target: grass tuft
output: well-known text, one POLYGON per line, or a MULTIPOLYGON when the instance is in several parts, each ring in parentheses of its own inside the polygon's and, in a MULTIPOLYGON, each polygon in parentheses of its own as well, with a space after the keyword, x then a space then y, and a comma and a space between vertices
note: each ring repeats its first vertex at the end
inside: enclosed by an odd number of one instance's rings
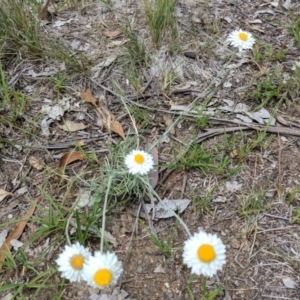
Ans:
POLYGON ((24 96, 21 92, 14 89, 10 87, 3 70, 1 62, 0 63, 0 98, 1 100, 0 105, 0 118, 1 122, 7 125, 10 125, 23 115, 27 106, 29 105, 30 101, 27 97, 24 96), (3 114, 5 114, 5 118, 1 116, 3 114))
POLYGON ((157 49, 161 47, 163 37, 169 34, 170 44, 175 44, 178 37, 178 33, 177 24, 175 16, 175 7, 177 0, 144 0, 146 19, 152 41, 157 49))
POLYGON ((300 47, 300 18, 298 18, 298 19, 294 21, 290 27, 291 28, 289 28, 292 33, 298 47, 299 49, 300 47))
POLYGON ((39 3, 33 1, 28 4, 28 2, 20 0, 12 0, 3 2, 0 7, 0 22, 2 25, 0 29, 0 47, 1 51, 0 55, 0 59, 11 59, 20 56, 23 58, 48 60, 53 59, 64 63, 76 71, 81 72, 87 68, 88 61, 86 57, 79 53, 72 53, 69 49, 71 47, 66 46, 65 43, 53 37, 41 23, 38 17, 41 7, 39 3))

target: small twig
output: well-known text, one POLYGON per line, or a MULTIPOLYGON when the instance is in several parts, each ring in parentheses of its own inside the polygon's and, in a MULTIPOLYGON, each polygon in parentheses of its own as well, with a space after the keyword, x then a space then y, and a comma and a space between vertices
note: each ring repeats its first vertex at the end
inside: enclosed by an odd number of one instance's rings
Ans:
POLYGON ((184 173, 182 186, 181 193, 181 200, 183 198, 185 189, 186 187, 187 179, 187 175, 185 174, 184 173))
POLYGON ((43 145, 39 145, 33 146, 20 144, 20 143, 9 140, 8 139, 0 138, 0 141, 7 143, 21 146, 25 148, 38 149, 45 149, 52 150, 63 149, 75 146, 81 141, 85 142, 83 143, 85 144, 80 146, 83 147, 86 145, 86 144, 91 142, 100 140, 108 136, 108 134, 107 133, 103 133, 98 136, 89 138, 82 138, 78 137, 78 140, 76 140, 69 142, 64 142, 55 144, 43 145))
MULTIPOLYGON (((250 267, 246 269, 241 273, 238 275, 242 276, 245 273, 257 267, 273 266, 277 265, 282 266, 286 266, 289 264, 285 262, 284 263, 280 262, 281 263, 270 263, 266 264, 260 263, 250 267)), ((269 254, 275 255, 274 253, 266 252, 269 254)), ((278 256, 277 253, 276 256, 278 256)))
MULTIPOLYGON (((201 94, 201 98, 207 98, 211 99, 219 89, 224 81, 225 81, 228 75, 228 71, 222 79, 218 86, 212 91, 203 94, 203 91, 192 89, 177 89, 170 91, 170 94, 188 94, 192 93, 192 92, 201 94)), ((151 97, 165 96, 165 93, 161 92, 154 92, 156 93, 145 94, 147 95, 140 94, 132 96, 124 97, 127 101, 134 101, 142 99, 153 98, 151 97)), ((120 94, 117 93, 105 86, 97 82, 90 78, 91 81, 95 84, 108 92, 113 95, 120 98, 120 94)), ((147 108, 146 106, 143 107, 147 108)))
POLYGON ((236 289, 230 288, 226 288, 227 291, 245 291, 254 290, 258 290, 262 289, 258 287, 253 287, 251 288, 240 288, 236 289))
POLYGON ((291 125, 295 127, 300 128, 300 125, 292 122, 291 125))
POLYGON ((23 163, 21 161, 17 160, 8 159, 2 158, 1 160, 6 162, 17 163, 21 165, 22 167, 23 165, 23 163))
POLYGON ((232 219, 232 217, 238 212, 234 211, 230 213, 225 217, 223 217, 219 220, 218 220, 212 224, 208 226, 210 227, 210 228, 214 226, 218 225, 218 224, 230 219, 232 219))
MULTIPOLYGON (((16 175, 24 178, 28 178, 27 177, 30 173, 32 169, 31 165, 24 173, 23 175, 22 172, 25 165, 25 163, 30 153, 30 149, 26 154, 26 156, 24 160, 23 164, 21 164, 21 166, 18 172, 18 175, 16 175)), ((20 179, 19 183, 17 183, 14 187, 11 192, 13 192, 14 193, 21 185, 23 181, 21 180, 20 179)))
POLYGON ((255 158, 255 163, 254 168, 253 181, 255 181, 256 184, 257 181, 257 175, 256 177, 257 173, 257 161, 258 157, 256 155, 255 158))
POLYGON ((256 234, 258 234, 271 231, 275 231, 286 230, 298 227, 296 226, 287 226, 285 227, 271 228, 256 232, 258 233, 256 234))
POLYGON ((143 74, 147 81, 147 82, 144 88, 142 89, 141 94, 142 94, 146 91, 149 86, 150 85, 153 91, 154 90, 156 93, 156 95, 159 95, 159 92, 157 87, 154 81, 153 82, 153 77, 150 76, 147 71, 144 71, 143 74))
POLYGON ((146 85, 142 88, 141 93, 142 94, 147 90, 149 86, 152 82, 152 77, 150 77, 148 73, 145 71, 144 70, 143 74, 146 80, 147 80, 146 85))
POLYGON ((282 165, 281 160, 282 162, 282 157, 281 140, 279 132, 278 135, 278 147, 279 145, 278 152, 278 175, 277 190, 279 198, 279 200, 283 201, 282 188, 282 181, 283 183, 282 176, 282 165))
POLYGON ((238 263, 239 266, 244 269, 246 267, 244 266, 237 260, 238 254, 237 254, 234 259, 235 259, 235 262, 238 263))
POLYGON ((293 207, 291 204, 289 207, 289 223, 292 224, 293 209, 293 207))
POLYGON ((236 277, 233 277, 233 279, 244 282, 245 282, 246 284, 247 280, 236 277))
POLYGON ((262 214, 265 216, 272 217, 273 218, 282 219, 288 221, 289 221, 289 218, 278 216, 265 213, 262 214))
POLYGON ((273 298, 279 299, 294 300, 295 298, 284 297, 276 295, 277 296, 271 295, 266 295, 264 294, 260 296, 264 297, 269 298, 275 299, 273 298))
POLYGON ((254 236, 252 244, 250 250, 248 258, 248 262, 250 262, 251 257, 254 247, 256 239, 257 232, 257 228, 255 228, 254 236))
POLYGON ((53 3, 53 0, 46 0, 46 1, 41 10, 39 14, 39 18, 41 21, 44 17, 47 11, 48 7, 50 3, 53 3))

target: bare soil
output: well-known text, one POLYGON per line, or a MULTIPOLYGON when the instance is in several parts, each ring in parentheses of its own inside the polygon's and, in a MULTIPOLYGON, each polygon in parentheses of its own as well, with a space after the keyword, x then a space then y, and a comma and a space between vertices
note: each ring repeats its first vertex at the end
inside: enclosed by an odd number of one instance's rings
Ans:
MULTIPOLYGON (((194 200, 181 216, 192 233, 201 229, 216 234, 226 243, 226 266, 207 282, 209 290, 221 284, 222 294, 215 299, 300 299, 300 223, 292 221, 300 202, 298 193, 291 202, 290 195, 300 183, 300 141, 296 135, 267 134, 263 142, 240 159, 231 153, 240 153, 244 144, 257 138, 257 131, 251 130, 243 133, 239 131, 206 139, 201 144, 217 155, 219 147, 228 143, 228 137, 234 141, 222 155, 227 155, 230 161, 228 171, 242 164, 241 170, 232 176, 213 172, 204 173, 195 168, 179 168, 161 171, 156 189, 162 199, 202 199, 213 189, 210 204, 201 209, 194 200), (262 194, 260 210, 257 205, 257 197, 262 194), (251 199, 243 213, 245 199, 251 199), (231 188, 232 183, 240 185, 237 189, 231 188)), ((235 113, 221 111, 225 99, 255 107, 259 104, 246 93, 253 90, 252 82, 259 82, 262 69, 278 67, 279 75, 289 74, 299 57, 299 50, 285 27, 290 23, 290 12, 283 5, 286 1, 272 1, 213 1, 207 2, 189 0, 176 3, 180 38, 185 41, 180 44, 180 51, 170 56, 164 50, 167 44, 165 38, 160 52, 164 60, 180 66, 176 80, 172 82, 172 90, 192 82, 192 88, 201 92, 216 78, 222 83, 215 91, 209 105, 217 119, 235 120, 235 113), (243 28, 265 43, 271 43, 276 50, 286 46, 286 57, 281 61, 265 61, 258 66, 249 55, 235 56, 232 48, 225 43, 227 34, 235 28, 243 28), (231 64, 238 64, 245 59, 240 66, 221 70, 231 57, 231 64), (195 52, 198 58, 192 59, 183 54, 187 51, 195 52)), ((39 207, 34 216, 43 216, 42 208, 48 210, 47 194, 60 203, 66 195, 70 178, 78 174, 95 172, 96 167, 83 160, 75 162, 66 168, 67 181, 49 170, 57 170, 60 156, 75 148, 72 142, 105 134, 103 138, 89 142, 83 147, 87 151, 95 150, 100 162, 105 155, 106 143, 111 142, 111 137, 98 121, 95 111, 69 88, 59 94, 55 91, 50 72, 64 70, 65 66, 55 62, 41 63, 34 61, 20 60, 17 65, 12 61, 6 61, 5 74, 10 78, 17 74, 16 88, 32 99, 26 113, 13 124, 0 124, 0 135, 23 146, 16 146, 3 142, 1 146, 0 178, 1 188, 16 194, 0 203, 0 223, 21 219, 30 206, 30 199, 38 199, 39 207), (69 99, 70 107, 63 115, 64 120, 83 122, 90 126, 78 133, 67 133, 59 127, 64 121, 55 121, 49 125, 50 136, 43 135, 40 122, 44 116, 38 117, 34 127, 27 121, 41 115, 42 104, 54 105, 61 96, 69 99), (36 170, 28 161, 33 156, 46 166, 42 171, 36 170), (26 186, 27 192, 18 196, 15 192, 26 186), (31 70, 40 75, 32 77, 31 70)), ((119 30, 122 23, 128 20, 155 60, 158 52, 151 43, 142 12, 142 2, 112 0, 111 9, 103 8, 98 2, 86 1, 86 8, 81 11, 67 6, 53 14, 46 24, 47 29, 90 57, 91 63, 84 75, 77 75, 67 84, 79 92, 89 88, 97 99, 104 94, 107 109, 115 115, 126 132, 132 132, 131 122, 120 99, 110 92, 120 90, 129 98, 139 94, 125 78, 120 56, 112 66, 93 68, 114 55, 119 55, 125 49, 111 43, 126 40, 122 34, 115 38, 105 37, 104 31, 119 30), (58 21, 68 22, 60 26, 58 21)), ((117 245, 112 247, 124 264, 124 273, 119 287, 128 293, 127 297, 116 296, 107 299, 180 300, 190 299, 186 287, 191 273, 182 263, 182 252, 177 249, 164 256, 151 240, 148 219, 143 217, 135 226, 140 199, 132 199, 129 203, 112 209, 108 215, 107 231, 115 237, 117 245)), ((200 93, 192 92, 165 95, 161 94, 160 79, 152 75, 155 64, 144 68, 152 80, 144 92, 145 98, 135 100, 150 121, 140 129, 146 142, 151 143, 159 138, 168 127, 167 114, 173 122, 177 118, 170 110, 171 105, 188 105, 200 93)), ((195 126, 195 118, 184 118, 158 147, 160 164, 172 163, 175 151, 209 129, 228 127, 232 125, 207 123, 204 128, 195 126)), ((40 271, 53 264, 59 252, 56 234, 27 243, 38 229, 36 222, 29 222, 21 238, 30 261, 43 254, 45 259, 40 271), (56 245, 47 252, 40 252, 52 244, 56 245)), ((81 284, 70 284, 64 290, 62 299, 106 299, 100 296, 106 294, 111 297, 113 290, 98 291, 81 284)), ((299 94, 281 103, 278 114, 299 125, 299 94)), ((21 268, 16 271, 0 271, 2 284, 28 282, 34 274, 21 268)), ((160 240, 167 241, 176 219, 151 220, 160 240)), ((173 248, 181 247, 188 236, 177 224, 172 243, 173 248)), ((201 299, 202 278, 196 277, 191 286, 195 299, 201 299)), ((66 205, 71 209, 80 187, 76 183, 68 193, 66 205)), ((89 246, 92 250, 99 249, 99 239, 90 239, 89 246)), ((36 299, 52 299, 50 287, 36 299)), ((271 113, 276 104, 275 98, 264 107, 271 113)), ((141 85, 145 87, 148 81, 141 70, 141 85)), ((199 107, 207 98, 201 97, 196 103, 199 107)), ((53 283, 61 280, 58 273, 53 276, 53 283)), ((296 14, 300 6, 296 3, 291 9, 296 14)), ((113 142, 119 143, 122 139, 113 134, 113 142)), ((30 290, 24 292, 31 299, 35 299, 30 290)), ((12 230, 12 225, 7 225, 4 229, 12 230)), ((287 128, 277 122, 276 126, 287 128)), ((9 111, 0 113, 9 115, 9 111)))

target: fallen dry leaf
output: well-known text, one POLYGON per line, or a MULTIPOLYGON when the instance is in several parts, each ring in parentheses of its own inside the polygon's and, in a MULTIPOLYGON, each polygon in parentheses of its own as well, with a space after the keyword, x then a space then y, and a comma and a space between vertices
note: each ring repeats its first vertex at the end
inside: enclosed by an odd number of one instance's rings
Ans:
POLYGON ((96 100, 92 95, 89 89, 85 91, 80 93, 85 101, 90 103, 94 106, 99 117, 101 117, 103 123, 106 128, 109 132, 112 131, 118 134, 124 139, 125 139, 125 134, 122 127, 121 123, 117 121, 114 115, 109 112, 105 106, 104 101, 104 96, 101 96, 99 101, 99 105, 97 105, 96 100))
POLYGON ((239 153, 240 152, 236 149, 233 149, 230 153, 230 157, 233 158, 238 157, 239 153))
POLYGON ((3 263, 6 257, 7 253, 9 253, 9 252, 12 247, 10 241, 15 239, 19 239, 22 234, 24 229, 26 225, 35 210, 36 204, 37 203, 33 203, 30 207, 28 211, 25 215, 23 219, 23 221, 19 222, 14 229, 9 235, 6 239, 3 245, 1 246, 0 251, 0 270, 2 269, 3 263))
POLYGON ((79 146, 84 146, 85 145, 85 141, 83 140, 81 140, 77 142, 76 145, 79 146))
POLYGON ((275 116, 277 121, 282 124, 286 126, 290 126, 290 123, 283 118, 282 116, 278 115, 275 116))
POLYGON ((59 100, 57 104, 53 105, 44 104, 42 107, 41 112, 45 114, 49 117, 54 120, 60 120, 64 113, 69 110, 70 106, 70 101, 67 97, 63 97, 63 98, 59 100))
MULTIPOLYGON (((188 206, 191 202, 191 200, 187 199, 180 199, 172 200, 164 199, 156 204, 154 207, 155 211, 155 218, 161 219, 173 217, 174 216, 174 212, 182 213, 188 206)), ((149 214, 153 208, 153 204, 145 204, 146 212, 149 214)))
POLYGON ((232 192, 233 193, 241 189, 242 188, 242 184, 238 183, 237 181, 233 180, 234 181, 229 181, 225 183, 225 185, 228 191, 232 192))
POLYGON ((74 152, 68 152, 63 155, 60 159, 59 167, 62 168, 64 168, 69 164, 75 161, 84 159, 85 157, 82 153, 77 151, 72 151, 74 152))
POLYGON ((121 32, 117 30, 115 31, 104 31, 103 33, 106 37, 110 37, 113 38, 118 36, 122 33, 121 32))
POLYGON ((6 197, 10 195, 11 196, 13 196, 13 193, 5 191, 6 190, 0 189, 0 202, 6 198, 6 197))
POLYGON ((111 130, 116 133, 119 134, 125 141, 125 134, 123 130, 122 126, 120 122, 114 119, 113 121, 112 119, 112 125, 111 130))
POLYGON ((82 90, 81 95, 85 101, 91 103, 95 106, 97 107, 96 100, 92 95, 89 89, 85 90, 87 91, 83 91, 82 90))
POLYGON ((154 270, 153 272, 156 273, 161 273, 165 274, 166 273, 162 265, 160 263, 154 270))
POLYGON ((90 125, 86 125, 82 123, 77 123, 72 121, 66 120, 63 125, 58 125, 58 127, 65 131, 70 132, 72 132, 82 130, 88 127, 90 125))

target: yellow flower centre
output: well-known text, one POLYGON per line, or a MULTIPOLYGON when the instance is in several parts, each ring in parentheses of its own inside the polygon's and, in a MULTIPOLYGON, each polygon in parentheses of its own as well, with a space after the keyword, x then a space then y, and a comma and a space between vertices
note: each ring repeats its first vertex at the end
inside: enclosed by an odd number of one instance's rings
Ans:
POLYGON ((248 34, 244 32, 240 32, 239 35, 240 40, 245 41, 249 40, 248 39, 248 34))
POLYGON ((84 257, 82 255, 78 254, 74 255, 70 258, 70 265, 71 265, 73 269, 77 270, 81 270, 83 267, 84 261, 84 257))
POLYGON ((199 260, 205 263, 209 263, 215 259, 216 255, 215 251, 213 246, 209 244, 203 244, 198 248, 197 253, 199 260))
POLYGON ((138 164, 143 164, 145 160, 144 155, 140 154, 136 154, 134 157, 134 161, 138 164))
POLYGON ((112 274, 110 270, 108 269, 99 269, 94 275, 94 281, 97 285, 101 286, 105 286, 109 284, 112 280, 112 274))

